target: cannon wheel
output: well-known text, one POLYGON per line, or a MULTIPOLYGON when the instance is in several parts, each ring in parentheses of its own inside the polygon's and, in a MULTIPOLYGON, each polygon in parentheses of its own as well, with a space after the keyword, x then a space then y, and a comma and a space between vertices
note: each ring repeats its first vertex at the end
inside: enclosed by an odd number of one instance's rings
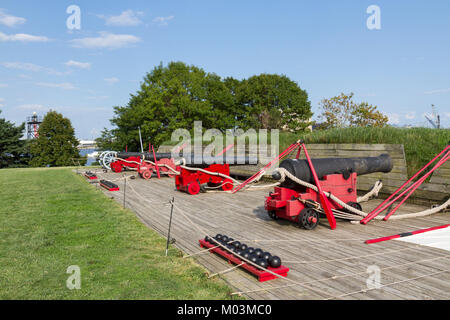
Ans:
POLYGON ((198 182, 192 182, 188 184, 187 190, 189 194, 194 195, 198 194, 200 191, 200 186, 198 182))
POLYGON ((268 214, 270 218, 274 220, 278 220, 278 218, 276 214, 276 211, 275 210, 272 210, 268 211, 268 214))
POLYGON ((362 207, 359 203, 355 202, 349 202, 346 204, 356 209, 361 211, 362 209, 362 207))
POLYGON ((108 151, 103 153, 102 152, 101 161, 101 165, 106 169, 111 170, 111 163, 115 161, 116 159, 117 153, 114 151, 108 151))
POLYGON ((149 180, 151 178, 152 174, 152 170, 148 169, 144 170, 141 173, 141 177, 146 180, 149 180))
POLYGON ((221 187, 223 191, 229 191, 233 189, 233 183, 231 179, 225 179, 222 184, 222 187, 221 187))
POLYGON ((310 208, 304 208, 300 213, 298 222, 300 227, 302 227, 307 230, 311 230, 315 228, 318 224, 320 219, 320 217, 319 213, 314 210, 310 208))

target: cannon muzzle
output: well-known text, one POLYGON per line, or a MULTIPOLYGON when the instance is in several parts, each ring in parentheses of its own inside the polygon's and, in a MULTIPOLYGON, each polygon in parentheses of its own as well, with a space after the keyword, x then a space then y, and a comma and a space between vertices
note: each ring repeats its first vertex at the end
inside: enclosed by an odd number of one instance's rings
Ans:
MULTIPOLYGON (((251 156, 227 156, 225 155, 213 157, 214 156, 205 156, 194 154, 186 154, 184 158, 186 161, 186 166, 203 168, 208 166, 212 164, 229 164, 234 166, 239 165, 250 165, 259 163, 257 157, 251 156)), ((142 159, 143 155, 145 160, 154 161, 153 153, 149 152, 117 152, 117 158, 126 159, 129 157, 138 157, 142 159)), ((172 153, 155 153, 156 160, 160 160, 164 158, 172 158, 172 153)), ((184 157, 180 155, 175 158, 175 160, 179 160, 184 157)))
MULTIPOLYGON (((324 175, 337 174, 343 174, 345 178, 355 171, 358 175, 363 175, 378 172, 382 172, 386 173, 391 171, 393 167, 393 163, 391 157, 387 154, 383 154, 377 157, 344 158, 331 158, 311 159, 313 165, 319 179, 322 179, 324 175)), ((310 168, 308 164, 307 160, 297 159, 288 159, 281 162, 280 167, 285 169, 297 178, 310 183, 314 183, 314 179, 310 168)), ((287 188, 292 188, 296 186, 296 183, 288 178, 280 185, 287 188)), ((273 177, 275 180, 279 180, 281 176, 278 172, 274 172, 273 177)))

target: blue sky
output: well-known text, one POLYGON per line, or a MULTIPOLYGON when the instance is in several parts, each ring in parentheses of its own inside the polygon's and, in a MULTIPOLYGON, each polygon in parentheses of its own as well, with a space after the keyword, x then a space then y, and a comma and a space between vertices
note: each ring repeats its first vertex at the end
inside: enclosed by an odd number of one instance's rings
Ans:
POLYGON ((72 120, 78 138, 91 139, 97 136, 103 127, 110 127, 109 119, 113 116, 112 106, 126 104, 130 94, 136 91, 144 75, 160 62, 181 61, 199 66, 222 77, 231 76, 241 79, 260 73, 286 74, 308 92, 316 117, 319 101, 345 92, 354 92, 356 101, 367 101, 378 106, 381 111, 389 115, 392 124, 427 125, 423 113, 431 113, 431 103, 437 107, 444 127, 450 127, 450 0, 421 1, 366 1, 362 0, 320 1, 207 1, 201 0, 193 1, 24 1, 2 0, 0 4, 0 102, 1 116, 20 124, 34 111, 42 115, 49 109, 57 110, 72 120), (369 30, 365 24, 369 16, 365 11, 372 4, 381 8, 381 30, 369 30), (81 30, 69 30, 65 22, 70 15, 65 10, 71 5, 78 5, 81 11, 81 30))

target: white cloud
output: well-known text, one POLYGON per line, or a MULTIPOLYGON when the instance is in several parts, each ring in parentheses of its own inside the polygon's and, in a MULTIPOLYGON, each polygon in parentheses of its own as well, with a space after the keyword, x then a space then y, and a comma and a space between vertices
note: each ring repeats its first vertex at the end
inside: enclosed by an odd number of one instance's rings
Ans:
POLYGON ((126 47, 141 41, 140 38, 132 35, 122 34, 115 34, 104 32, 100 32, 100 37, 89 37, 71 40, 70 42, 73 47, 82 48, 105 48, 114 49, 126 47))
POLYGON ((166 26, 168 25, 168 21, 172 20, 174 17, 172 14, 171 16, 163 17, 157 17, 154 19, 153 20, 154 23, 156 23, 160 26, 166 26))
POLYGON ((450 88, 446 88, 448 89, 440 89, 423 92, 428 95, 434 94, 445 93, 450 92, 450 88))
POLYGON ((104 81, 105 81, 109 84, 111 85, 115 83, 119 82, 119 79, 115 77, 111 77, 113 78, 105 78, 104 81))
POLYGON ((0 83, 0 88, 4 88, 8 87, 8 84, 0 83))
POLYGON ((391 114, 387 114, 387 115, 389 119, 389 123, 394 124, 399 124, 400 122, 400 115, 396 113, 389 113, 391 114))
POLYGON ((5 63, 1 63, 1 65, 7 68, 13 69, 17 69, 21 70, 37 72, 42 70, 45 68, 44 67, 30 63, 14 62, 3 62, 5 63))
POLYGON ((22 110, 40 111, 47 110, 48 108, 40 104, 23 104, 16 107, 22 110))
POLYGON ((70 72, 63 73, 50 68, 48 68, 30 63, 16 62, 2 62, 4 63, 0 63, 0 65, 10 69, 16 69, 26 71, 38 72, 43 71, 49 74, 54 75, 62 75, 70 73, 70 72))
POLYGON ((19 78, 20 76, 20 78, 29 80, 33 78, 32 77, 28 75, 22 74, 18 75, 19 78))
POLYGON ((72 90, 77 88, 71 83, 66 83, 68 82, 62 83, 51 83, 43 82, 40 82, 36 83, 36 85, 44 87, 54 88, 58 88, 66 90, 72 90))
POLYGON ((17 42, 17 41, 24 42, 48 42, 50 39, 44 36, 37 36, 26 34, 21 33, 19 34, 14 34, 8 35, 1 32, 0 33, 0 42, 4 42, 8 41, 17 42))
POLYGON ((416 112, 414 111, 413 111, 406 113, 405 116, 406 119, 411 120, 416 118, 416 112))
POLYGON ((66 62, 65 65, 69 67, 74 67, 84 69, 90 69, 91 65, 91 63, 84 62, 80 62, 72 60, 70 60, 66 62))
POLYGON ((140 11, 136 12, 132 10, 125 10, 127 11, 123 11, 120 15, 116 16, 112 16, 98 15, 98 17, 104 19, 107 26, 136 26, 142 23, 142 21, 138 18, 144 14, 140 11))
POLYGON ((6 14, 4 9, 0 9, 0 24, 10 27, 14 27, 18 25, 23 24, 26 22, 26 19, 21 17, 11 16, 13 15, 6 14))

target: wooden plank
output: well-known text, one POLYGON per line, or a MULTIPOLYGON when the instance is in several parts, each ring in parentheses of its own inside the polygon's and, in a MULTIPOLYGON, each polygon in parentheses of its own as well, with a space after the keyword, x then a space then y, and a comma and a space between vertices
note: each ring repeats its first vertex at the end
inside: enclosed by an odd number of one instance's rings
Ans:
MULTIPOLYGON (((300 229, 287 221, 274 221, 269 218, 263 207, 264 197, 271 189, 240 192, 233 195, 228 193, 216 192, 191 196, 174 189, 173 179, 163 178, 159 180, 153 178, 149 181, 138 179, 128 181, 130 185, 140 193, 141 197, 127 191, 127 204, 145 224, 163 235, 167 233, 169 210, 167 202, 172 196, 176 196, 176 202, 198 226, 210 233, 226 233, 237 239, 243 239, 254 247, 260 247, 280 255, 284 261, 296 261, 337 259, 354 255, 354 259, 324 263, 290 264, 289 278, 302 283, 319 280, 336 275, 346 275, 351 276, 334 280, 314 283, 313 287, 325 292, 325 296, 314 291, 298 286, 274 290, 251 293, 246 296, 253 299, 319 299, 365 288, 367 265, 376 264, 382 268, 427 258, 442 254, 442 250, 432 248, 395 252, 385 255, 362 258, 357 257, 386 250, 410 248, 415 245, 395 241, 375 246, 368 246, 363 243, 364 239, 410 231, 415 229, 448 223, 450 215, 435 215, 425 218, 402 220, 387 222, 376 221, 365 226, 352 224, 339 220, 337 229, 331 231, 325 222, 321 222, 320 226, 312 231, 300 229), (347 239, 362 239, 358 241, 335 241, 331 239, 347 239), (255 242, 251 240, 270 240, 266 242, 255 242), (272 240, 287 240, 285 243, 272 240), (363 275, 353 276, 359 273, 363 275)), ((347 297, 345 299, 404 299, 429 298, 440 299, 448 297, 450 277, 442 277, 438 279, 425 279, 383 289, 347 297)), ((197 240, 204 236, 176 211, 172 228, 177 247, 188 253, 199 252, 197 240)), ((266 283, 258 283, 255 278, 240 269, 220 276, 239 292, 289 284, 286 280, 277 279, 266 283)), ((446 268, 448 261, 436 261, 432 263, 413 264, 405 268, 387 271, 382 271, 383 283, 408 278, 440 268, 446 268)), ((211 272, 218 272, 230 267, 227 263, 211 254, 197 256, 196 261, 204 266, 211 272)), ((407 205, 400 210, 399 214, 411 211, 424 210, 419 206, 407 205)), ((379 201, 374 200, 363 204, 367 211, 374 208, 379 201)), ((121 204, 123 193, 104 192, 113 197, 121 204)), ((107 174, 111 180, 118 175, 107 174)))

